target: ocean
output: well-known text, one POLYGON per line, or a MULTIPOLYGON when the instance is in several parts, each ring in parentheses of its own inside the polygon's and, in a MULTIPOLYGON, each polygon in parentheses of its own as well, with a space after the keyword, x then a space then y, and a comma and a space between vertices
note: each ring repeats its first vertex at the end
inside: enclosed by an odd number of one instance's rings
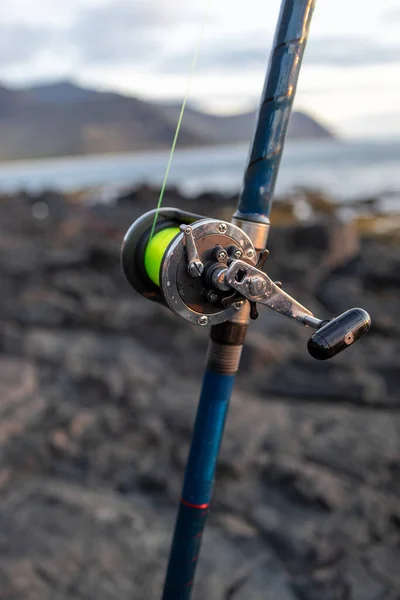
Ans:
MULTIPOLYGON (((319 189, 330 195, 333 201, 348 202, 377 196, 382 199, 385 210, 400 210, 400 141, 359 141, 313 140, 309 141, 288 141, 285 147, 276 190, 277 195, 282 195, 299 187, 319 189)), ((14 192, 22 189, 32 192, 37 192, 45 188, 73 191, 85 188, 93 189, 93 196, 105 201, 111 199, 118 191, 142 183, 158 185, 162 182, 168 158, 168 151, 142 153, 114 154, 29 161, 8 162, 0 164, 0 192, 14 192)), ((241 145, 190 149, 177 151, 174 157, 168 183, 179 186, 186 194, 215 190, 226 192, 237 192, 240 188, 249 145, 241 145)))

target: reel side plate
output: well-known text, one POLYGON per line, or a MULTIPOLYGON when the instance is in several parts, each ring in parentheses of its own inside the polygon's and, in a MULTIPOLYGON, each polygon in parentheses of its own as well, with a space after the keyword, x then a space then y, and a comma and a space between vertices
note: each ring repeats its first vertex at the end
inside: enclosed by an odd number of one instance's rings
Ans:
MULTIPOLYGON (((207 300, 210 289, 207 285, 205 277, 192 277, 188 271, 188 257, 185 236, 182 231, 171 243, 164 257, 161 270, 160 286, 164 300, 173 312, 191 323, 199 325, 216 325, 229 319, 238 309, 237 305, 227 308, 207 300)), ((207 264, 216 263, 213 259, 213 252, 217 246, 230 250, 225 262, 221 262, 221 266, 227 266, 227 261, 232 258, 234 252, 240 252, 243 261, 252 265, 256 265, 257 259, 254 247, 249 237, 239 228, 232 224, 213 219, 204 219, 191 224, 192 234, 201 263, 207 268, 207 264)))

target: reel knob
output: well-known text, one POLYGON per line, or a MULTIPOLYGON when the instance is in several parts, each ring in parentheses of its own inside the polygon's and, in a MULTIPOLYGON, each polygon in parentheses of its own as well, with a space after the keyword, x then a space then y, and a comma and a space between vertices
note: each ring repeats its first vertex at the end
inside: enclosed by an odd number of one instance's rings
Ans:
POLYGON ((317 360, 325 360, 331 358, 351 345, 370 329, 371 321, 369 314, 364 310, 360 308, 354 308, 347 311, 319 328, 311 337, 307 345, 310 355, 317 360))

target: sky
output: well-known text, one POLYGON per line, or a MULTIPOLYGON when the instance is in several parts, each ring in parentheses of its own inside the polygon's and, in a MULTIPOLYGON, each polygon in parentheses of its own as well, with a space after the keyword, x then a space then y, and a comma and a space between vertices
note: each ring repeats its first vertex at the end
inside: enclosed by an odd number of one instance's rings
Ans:
MULTIPOLYGON (((114 90, 150 99, 181 101, 186 89, 191 65, 203 18, 207 14, 206 25, 190 96, 191 101, 208 112, 235 113, 256 107, 260 96, 281 0, 62 0, 13 0, 0 7, 0 80, 3 84, 17 87, 36 82, 67 78, 84 85, 114 90)), ((310 112, 344 137, 400 137, 400 0, 317 0, 294 107, 310 112)))

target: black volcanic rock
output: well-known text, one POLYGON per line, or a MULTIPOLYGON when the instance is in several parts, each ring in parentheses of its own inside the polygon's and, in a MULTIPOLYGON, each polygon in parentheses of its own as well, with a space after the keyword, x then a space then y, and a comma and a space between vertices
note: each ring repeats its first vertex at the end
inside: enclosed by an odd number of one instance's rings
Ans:
MULTIPOLYGON (((189 325, 163 307, 137 296, 122 277, 119 259, 120 241, 135 215, 153 207, 143 187, 113 207, 87 208, 67 203, 60 213, 58 197, 47 219, 35 220, 30 207, 35 200, 25 196, 0 200, 0 500, 0 600, 123 600, 160 598, 172 529, 197 402, 209 332, 189 325)), ((376 240, 362 239, 359 259, 332 266, 316 278, 309 277, 330 254, 330 219, 306 227, 309 244, 298 244, 304 237, 301 224, 272 228, 267 272, 319 316, 329 316, 349 306, 369 304, 374 328, 359 343, 327 364, 314 361, 305 352, 310 331, 263 307, 258 320, 249 327, 242 363, 228 414, 209 522, 204 538, 193 600, 259 600, 268 596, 284 600, 397 600, 400 582, 400 407, 399 403, 400 343, 394 324, 398 317, 398 286, 389 273, 397 264, 396 249, 376 240)), ((219 195, 208 195, 208 207, 218 216, 219 195)), ((200 211, 205 196, 186 202, 186 208, 200 211)), ((178 195, 176 201, 183 206, 186 198, 178 195)))

